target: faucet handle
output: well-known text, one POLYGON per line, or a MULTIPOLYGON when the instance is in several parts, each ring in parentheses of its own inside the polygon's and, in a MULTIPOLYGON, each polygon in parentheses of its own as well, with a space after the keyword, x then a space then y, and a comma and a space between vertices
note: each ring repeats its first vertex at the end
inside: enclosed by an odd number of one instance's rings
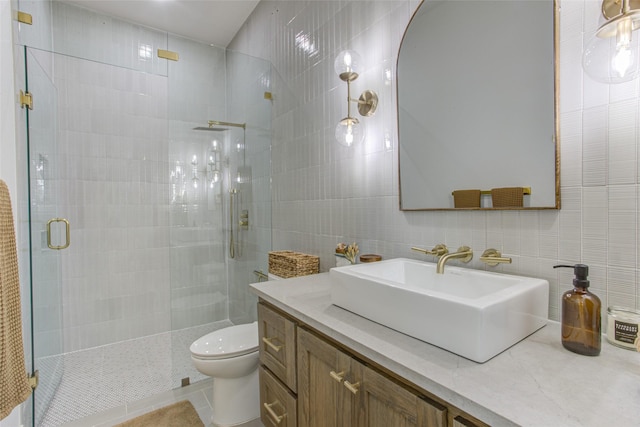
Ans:
POLYGON ((411 247, 412 250, 423 253, 429 255, 438 256, 442 256, 448 253, 448 250, 445 244, 437 244, 432 250, 428 250, 421 248, 415 247, 411 247))
POLYGON ((502 257, 502 254, 497 250, 493 248, 488 248, 490 249, 485 250, 481 256, 480 261, 484 262, 490 266, 495 266, 500 263, 506 263, 510 264, 513 260, 509 257, 502 257))

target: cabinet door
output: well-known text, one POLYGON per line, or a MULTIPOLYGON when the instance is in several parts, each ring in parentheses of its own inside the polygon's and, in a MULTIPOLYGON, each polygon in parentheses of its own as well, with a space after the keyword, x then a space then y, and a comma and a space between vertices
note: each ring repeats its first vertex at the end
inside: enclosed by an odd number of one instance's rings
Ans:
POLYGON ((351 358, 331 345, 302 329, 298 328, 297 336, 298 340, 297 348, 298 352, 298 427, 350 427, 354 425, 353 400, 352 395, 344 386, 344 379, 350 376, 351 358))
POLYGON ((358 403, 356 427, 386 427, 390 426, 399 427, 447 427, 447 408, 437 403, 418 396, 412 392, 367 367, 362 366, 363 374, 363 380, 358 392, 358 403))
POLYGON ((285 384, 294 392, 296 392, 296 340, 295 335, 296 327, 294 323, 268 307, 260 303, 258 307, 259 336, 260 348, 260 361, 267 367, 285 384))
POLYGON ((259 369, 260 381, 260 391, 261 419, 266 427, 297 427, 297 410, 296 399, 268 370, 261 366, 259 369))

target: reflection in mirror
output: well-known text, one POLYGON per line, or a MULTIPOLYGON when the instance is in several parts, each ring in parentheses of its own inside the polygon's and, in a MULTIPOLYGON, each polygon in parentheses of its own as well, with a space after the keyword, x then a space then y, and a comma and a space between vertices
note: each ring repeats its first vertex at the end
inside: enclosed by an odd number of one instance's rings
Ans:
MULTIPOLYGON (((454 209, 453 191, 462 190, 481 190, 479 208, 498 208, 492 201, 491 189, 500 188, 516 189, 524 194, 520 207, 538 209, 559 208, 559 175, 556 110, 555 45, 555 5, 553 0, 471 1, 450 0, 446 1, 424 1, 409 24, 400 48, 398 63, 398 112, 400 179, 400 209, 405 210, 454 209)), ((500 209, 514 208, 508 204, 500 209)))

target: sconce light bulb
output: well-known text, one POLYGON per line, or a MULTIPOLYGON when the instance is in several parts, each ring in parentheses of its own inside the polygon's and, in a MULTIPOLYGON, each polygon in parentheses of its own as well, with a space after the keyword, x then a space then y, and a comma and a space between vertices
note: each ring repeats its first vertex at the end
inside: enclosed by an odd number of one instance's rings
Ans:
POLYGON ((364 138, 364 134, 363 127, 356 118, 347 117, 341 120, 336 127, 335 136, 337 142, 346 147, 350 147, 354 144, 362 142, 364 138))
POLYGON ((219 143, 217 139, 213 139, 215 140, 212 140, 212 151, 217 152, 219 149, 219 143))
POLYGON ((617 23, 616 36, 616 51, 613 57, 612 62, 613 70, 617 73, 619 77, 624 78, 625 75, 629 70, 632 64, 632 53, 630 49, 632 34, 632 19, 624 19, 617 23))
POLYGON ((197 166, 197 155, 193 155, 192 159, 191 164, 195 166, 196 164, 197 166))
POLYGON ((350 50, 346 50, 339 53, 334 62, 334 68, 339 77, 344 81, 352 81, 356 79, 360 72, 360 57, 357 52, 350 50))
POLYGON ((622 47, 617 49, 617 50, 612 61, 613 68, 617 74, 620 78, 624 78, 626 74, 630 68, 632 63, 632 54, 628 47, 622 47))
POLYGON ((351 71, 352 60, 350 52, 346 51, 344 57, 344 63, 347 68, 347 71, 351 71))
POLYGON ((350 146, 353 144, 354 137, 353 132, 353 124, 352 126, 351 124, 347 126, 347 130, 345 136, 345 141, 349 147, 350 146))

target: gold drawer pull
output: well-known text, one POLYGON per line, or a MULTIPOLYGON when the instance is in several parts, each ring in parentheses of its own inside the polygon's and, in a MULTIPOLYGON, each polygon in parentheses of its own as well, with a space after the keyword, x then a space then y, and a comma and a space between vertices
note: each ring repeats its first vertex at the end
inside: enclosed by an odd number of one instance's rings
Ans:
POLYGON ((357 382, 353 384, 346 380, 344 382, 344 386, 355 395, 356 394, 357 394, 359 390, 360 382, 357 382))
POLYGON ((282 349, 283 345, 277 345, 272 343, 272 339, 273 340, 276 338, 271 338, 263 337, 262 341, 266 344, 276 352, 278 352, 282 349))
POLYGON ((343 380, 344 371, 337 373, 334 371, 330 371, 330 376, 334 379, 339 383, 341 383, 343 380))
POLYGON ((276 401, 270 404, 264 403, 263 405, 266 410, 276 424, 280 424, 283 418, 285 417, 286 413, 280 416, 278 416, 274 410, 273 411, 272 406, 277 405, 279 405, 279 401, 276 400, 276 401))

